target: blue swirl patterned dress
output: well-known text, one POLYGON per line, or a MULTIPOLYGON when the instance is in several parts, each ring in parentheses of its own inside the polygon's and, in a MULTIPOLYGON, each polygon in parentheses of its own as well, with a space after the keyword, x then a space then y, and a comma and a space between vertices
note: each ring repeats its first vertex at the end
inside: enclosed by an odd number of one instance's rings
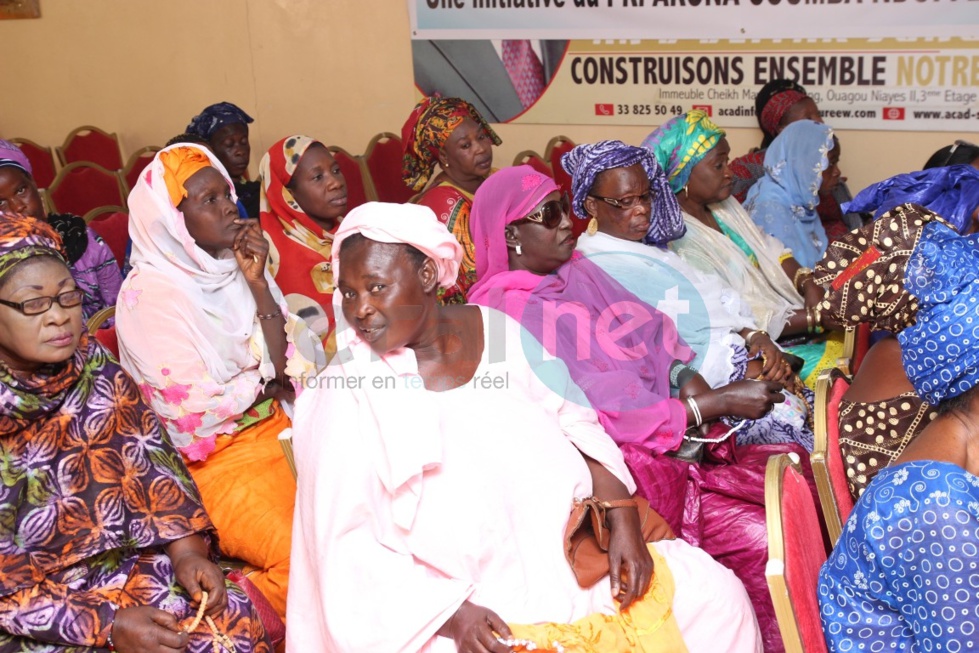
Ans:
POLYGON ((819 603, 829 651, 866 651, 951 652, 979 651, 979 479, 951 462, 914 461, 881 470, 857 503, 831 556, 823 566, 819 578, 819 603))

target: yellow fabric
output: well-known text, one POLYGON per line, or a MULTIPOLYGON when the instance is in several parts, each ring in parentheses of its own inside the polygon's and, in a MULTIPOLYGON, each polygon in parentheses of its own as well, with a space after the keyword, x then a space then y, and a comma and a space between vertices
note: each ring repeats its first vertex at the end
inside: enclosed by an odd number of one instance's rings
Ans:
POLYGON ((164 178, 170 199, 176 208, 183 199, 188 196, 184 184, 192 175, 201 169, 211 166, 210 160, 200 149, 189 147, 178 147, 160 153, 160 160, 164 168, 164 178))
POLYGON ((816 383, 820 374, 825 370, 837 367, 838 361, 843 355, 843 344, 844 336, 843 332, 834 331, 827 334, 825 342, 825 347, 821 357, 811 372, 803 380, 806 386, 815 391, 816 383))
POLYGON ((188 467, 201 493, 205 508, 217 530, 219 545, 222 555, 244 561, 257 570, 247 576, 269 600, 280 616, 285 620, 287 587, 296 484, 277 436, 292 424, 277 402, 271 416, 232 435, 218 436, 214 450, 205 461, 190 463, 188 467))
MULTIPOLYGON (((566 653, 603 653, 611 651, 631 651, 637 653, 681 653, 688 651, 672 611, 672 604, 675 590, 674 581, 665 559, 649 544, 655 567, 653 582, 646 595, 625 612, 612 615, 594 614, 570 624, 509 625, 515 640, 532 641, 536 646, 535 651, 550 653, 556 651, 555 644, 560 645, 566 653)), ((522 644, 513 648, 518 652, 529 650, 522 644)))

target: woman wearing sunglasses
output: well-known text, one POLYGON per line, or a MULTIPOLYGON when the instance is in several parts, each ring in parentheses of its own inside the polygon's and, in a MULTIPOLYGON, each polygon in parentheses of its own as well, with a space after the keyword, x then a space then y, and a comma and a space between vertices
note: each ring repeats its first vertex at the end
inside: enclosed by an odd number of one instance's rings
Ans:
MULTIPOLYGON (((671 319, 621 286, 590 259, 576 252, 568 198, 561 195, 554 181, 526 166, 503 169, 486 180, 474 196, 473 239, 486 245, 485 255, 477 259, 477 282, 470 291, 470 302, 502 310, 514 318, 533 336, 522 343, 539 377, 547 383, 561 378, 557 371, 565 365, 584 396, 571 392, 565 399, 595 408, 603 427, 622 449, 641 492, 682 538, 698 545, 736 573, 749 591, 766 640, 766 651, 783 650, 763 574, 767 556, 763 494, 765 460, 771 452, 795 449, 790 445, 739 447, 735 458, 734 436, 728 438, 698 462, 671 457, 681 446, 703 436, 696 428, 729 416, 731 423, 710 431, 711 439, 764 428, 767 433, 792 433, 792 427, 774 418, 770 411, 786 399, 778 383, 741 378, 712 387, 690 366, 694 356, 671 319)), ((610 199, 636 208, 642 220, 623 215, 619 228, 638 230, 644 220, 648 230, 650 212, 674 211, 679 222, 679 209, 672 194, 659 194, 654 207, 647 177, 644 183, 610 199)), ((632 147, 653 163, 649 152, 632 147)))

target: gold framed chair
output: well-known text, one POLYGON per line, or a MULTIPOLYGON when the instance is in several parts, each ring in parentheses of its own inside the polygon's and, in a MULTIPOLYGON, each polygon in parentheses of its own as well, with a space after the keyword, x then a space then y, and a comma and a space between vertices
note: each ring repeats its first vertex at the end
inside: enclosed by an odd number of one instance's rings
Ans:
POLYGON ((810 460, 819 496, 821 509, 831 544, 835 544, 842 532, 842 527, 855 505, 850 492, 839 442, 839 403, 850 384, 849 378, 839 369, 830 369, 822 372, 817 380, 814 413, 814 447, 810 460))
POLYGON ((98 164, 110 171, 119 171, 123 166, 123 159, 117 134, 107 132, 97 127, 90 125, 83 125, 71 131, 67 136, 63 144, 55 149, 63 167, 76 162, 86 162, 98 164))
POLYGON ((786 653, 826 653, 827 649, 821 623, 817 595, 818 571, 827 558, 816 511, 808 484, 803 476, 797 453, 775 455, 768 459, 765 480, 765 498, 769 553, 766 576, 786 653))

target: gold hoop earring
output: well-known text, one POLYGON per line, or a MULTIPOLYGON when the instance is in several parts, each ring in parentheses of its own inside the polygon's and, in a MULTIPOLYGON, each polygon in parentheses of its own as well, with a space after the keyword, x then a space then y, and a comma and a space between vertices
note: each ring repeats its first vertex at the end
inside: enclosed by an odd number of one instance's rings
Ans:
POLYGON ((685 184, 683 188, 683 190, 688 199, 689 197, 689 185, 687 184, 685 184))

